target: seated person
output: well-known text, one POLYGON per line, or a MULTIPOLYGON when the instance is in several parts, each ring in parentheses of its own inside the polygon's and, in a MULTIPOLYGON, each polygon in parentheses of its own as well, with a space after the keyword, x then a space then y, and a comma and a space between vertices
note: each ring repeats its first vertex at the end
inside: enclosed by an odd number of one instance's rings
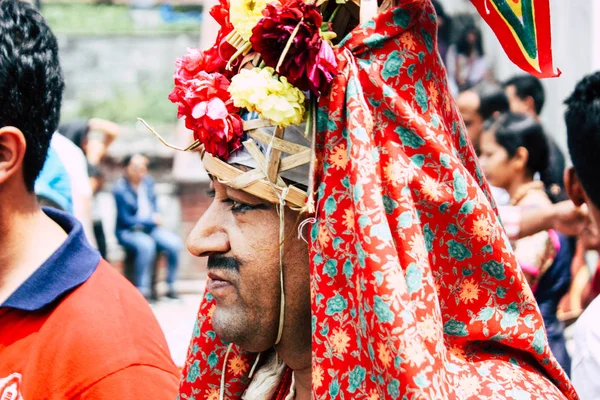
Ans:
POLYGON ((178 296, 174 286, 176 278, 180 252, 182 248, 181 240, 173 233, 168 231, 161 227, 162 221, 159 214, 154 189, 154 181, 147 175, 148 159, 141 154, 125 157, 123 165, 125 169, 125 175, 116 182, 113 188, 117 209, 116 235, 119 242, 127 250, 133 252, 135 256, 134 267, 134 284, 149 300, 156 301, 156 294, 151 286, 151 270, 155 262, 158 252, 166 252, 168 263, 167 282, 169 288, 166 296, 177 300, 178 296))

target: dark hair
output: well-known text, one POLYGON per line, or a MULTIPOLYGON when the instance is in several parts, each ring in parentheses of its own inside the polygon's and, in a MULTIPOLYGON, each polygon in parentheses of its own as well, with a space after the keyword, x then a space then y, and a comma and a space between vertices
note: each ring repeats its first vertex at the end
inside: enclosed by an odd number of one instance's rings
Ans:
POLYGON ((124 157, 121 163, 122 167, 126 168, 130 165, 131 161, 134 156, 134 154, 129 154, 124 157))
POLYGON ((501 113, 505 113, 509 111, 509 104, 508 99, 503 89, 499 85, 485 82, 483 82, 472 89, 478 94, 480 101, 478 112, 484 121, 493 117, 496 112, 501 113))
POLYGON ((123 158, 121 163, 122 167, 126 168, 130 165, 133 158, 137 156, 140 156, 145 158, 149 161, 148 162, 150 161, 147 156, 143 153, 133 153, 127 155, 123 158))
POLYGON ((533 98, 536 112, 539 115, 542 111, 545 101, 545 92, 541 81, 537 78, 531 75, 519 75, 507 80, 503 85, 505 88, 509 86, 515 86, 516 94, 520 99, 524 100, 529 96, 533 98))
POLYGON ((29 190, 33 191, 35 181, 44 165, 52 135, 58 126, 64 83, 59 61, 57 40, 43 18, 33 5, 17 0, 0 0, 0 126, 15 126, 23 132, 27 145, 23 166, 25 184, 29 190))
POLYGON ((441 17, 444 21, 444 25, 440 26, 438 21, 438 36, 439 40, 444 41, 448 44, 451 40, 452 26, 452 19, 446 14, 444 9, 441 4, 437 0, 433 0, 434 8, 439 21, 441 17))
POLYGON ((550 150, 548 141, 542 127, 534 118, 524 114, 517 114, 508 112, 500 116, 493 121, 489 129, 494 135, 497 143, 505 149, 511 158, 515 156, 518 148, 523 147, 528 151, 527 170, 532 176, 536 173, 540 173, 542 179, 546 186, 550 184, 547 174, 550 158, 550 150))
POLYGON ((456 45, 457 53, 464 55, 470 55, 472 50, 471 45, 468 40, 469 34, 474 33, 476 36, 475 50, 477 51, 480 56, 484 55, 481 31, 475 26, 471 25, 466 27, 465 27, 461 33, 456 45))
POLYGON ((565 102, 568 108, 565 113, 565 119, 567 127, 568 146, 575 170, 588 196, 596 206, 600 208, 600 169, 599 165, 600 141, 600 72, 596 72, 587 76, 577 84, 574 91, 565 102))

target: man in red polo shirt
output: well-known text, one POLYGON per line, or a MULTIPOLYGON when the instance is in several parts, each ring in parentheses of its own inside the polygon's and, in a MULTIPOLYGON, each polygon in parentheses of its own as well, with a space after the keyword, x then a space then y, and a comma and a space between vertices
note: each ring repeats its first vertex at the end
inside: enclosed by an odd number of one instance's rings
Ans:
POLYGON ((73 399, 174 399, 177 392, 179 374, 171 360, 164 336, 148 305, 136 289, 111 268, 87 242, 80 223, 68 214, 39 207, 33 190, 35 180, 43 166, 52 134, 57 127, 64 84, 58 59, 58 49, 56 39, 39 13, 29 4, 16 0, 0 0, 0 400, 73 399))

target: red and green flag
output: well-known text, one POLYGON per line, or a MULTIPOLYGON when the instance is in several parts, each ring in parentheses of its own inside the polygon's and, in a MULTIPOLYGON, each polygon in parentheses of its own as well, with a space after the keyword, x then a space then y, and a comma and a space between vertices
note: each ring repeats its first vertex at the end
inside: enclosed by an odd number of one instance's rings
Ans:
POLYGON ((550 6, 550 0, 471 0, 483 18, 495 33, 508 56, 518 67, 531 74, 540 78, 555 77, 560 75, 560 71, 554 69, 552 55, 550 6))

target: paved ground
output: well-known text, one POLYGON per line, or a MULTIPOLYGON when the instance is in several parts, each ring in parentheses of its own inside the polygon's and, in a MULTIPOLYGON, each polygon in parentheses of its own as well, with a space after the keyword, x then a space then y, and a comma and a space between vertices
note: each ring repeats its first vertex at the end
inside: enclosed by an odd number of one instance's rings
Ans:
POLYGON ((162 300, 151 306, 164 332, 171 351, 173 359, 178 367, 183 366, 194 326, 198 309, 201 301, 205 283, 204 281, 186 281, 180 283, 178 286, 181 293, 181 300, 162 300))

